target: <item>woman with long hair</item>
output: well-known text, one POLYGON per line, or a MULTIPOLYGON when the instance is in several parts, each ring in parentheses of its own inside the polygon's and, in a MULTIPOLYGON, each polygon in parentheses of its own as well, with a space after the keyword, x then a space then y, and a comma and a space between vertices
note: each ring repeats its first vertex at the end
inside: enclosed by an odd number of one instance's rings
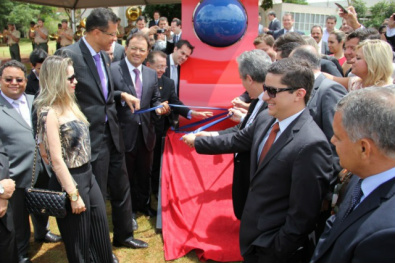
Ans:
POLYGON ((346 36, 344 32, 340 31, 333 31, 335 32, 331 32, 328 38, 328 46, 329 50, 333 55, 339 62, 339 63, 342 67, 346 59, 344 56, 344 45, 346 36))
POLYGON ((356 55, 354 59, 354 63, 352 65, 352 70, 351 72, 356 76, 343 78, 325 74, 329 78, 343 85, 349 91, 371 86, 386 86, 392 84, 393 80, 391 76, 393 72, 392 56, 393 57, 391 46, 388 43, 377 39, 372 40, 365 40, 356 47, 356 55))
POLYGON ((38 116, 38 133, 41 150, 47 158, 55 174, 50 178, 49 189, 58 191, 63 189, 67 194, 70 200, 66 217, 57 219, 58 226, 64 242, 69 263, 98 262, 108 263, 113 261, 108 225, 104 201, 97 183, 91 170, 90 161, 91 148, 90 147, 89 124, 86 118, 77 105, 74 94, 77 81, 75 77, 71 59, 57 56, 51 56, 46 59, 42 65, 40 73, 40 92, 35 102, 38 116))

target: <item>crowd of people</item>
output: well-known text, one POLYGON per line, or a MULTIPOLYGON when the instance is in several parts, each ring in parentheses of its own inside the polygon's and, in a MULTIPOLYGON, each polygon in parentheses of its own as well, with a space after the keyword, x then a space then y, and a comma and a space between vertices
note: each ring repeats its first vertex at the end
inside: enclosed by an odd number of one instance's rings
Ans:
MULTIPOLYGON (((325 28, 314 24, 308 37, 295 28, 293 14, 285 13, 282 18, 282 27, 274 12, 267 13, 271 24, 258 30, 262 31, 253 42, 255 49, 243 52, 237 59, 239 74, 245 93, 233 99, 229 113, 237 125, 222 131, 187 134, 181 139, 202 154, 235 153, 232 192, 234 214, 240 222, 240 249, 245 262, 394 262, 395 197, 395 143, 391 137, 395 122, 394 50, 395 28, 395 13, 390 17, 383 32, 359 24, 355 9, 351 6, 339 14, 343 21, 341 29, 335 29, 336 16, 328 16, 325 28), (346 191, 336 193, 339 187, 346 191)), ((113 230, 112 246, 138 249, 149 248, 147 243, 134 237, 138 213, 153 217, 158 213, 151 206, 152 198, 158 197, 163 138, 170 126, 177 127, 179 117, 203 119, 212 116, 212 112, 191 110, 187 107, 170 109, 169 104, 183 105, 179 98, 181 67, 193 53, 194 47, 182 34, 181 19, 175 18, 170 21, 156 10, 148 26, 144 16, 137 17, 136 27, 123 28, 118 17, 108 8, 96 8, 86 19, 84 34, 72 31, 63 19, 58 32, 58 49, 54 55, 48 55, 48 32, 41 18, 28 34, 33 40, 34 49, 29 58, 33 69, 27 77, 26 66, 21 63, 18 43, 20 36, 13 23, 9 23, 7 39, 12 59, 0 67, 1 86, 0 101, 0 230, 0 262, 31 262, 28 253, 30 233, 29 215, 24 198, 24 190, 30 185, 34 160, 36 167, 37 187, 66 192, 69 199, 66 218, 56 218, 61 236, 54 235, 48 228, 48 216, 32 215, 35 242, 64 242, 68 262, 119 262, 112 249, 104 201, 110 199, 113 230), (34 158, 36 143, 39 148, 39 158, 34 158)))

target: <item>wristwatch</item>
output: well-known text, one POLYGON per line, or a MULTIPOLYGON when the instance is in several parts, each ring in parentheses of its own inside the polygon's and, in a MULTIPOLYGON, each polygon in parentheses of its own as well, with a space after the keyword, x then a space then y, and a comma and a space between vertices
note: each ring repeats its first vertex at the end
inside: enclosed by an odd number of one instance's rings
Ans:
POLYGON ((0 182, 0 195, 3 195, 5 191, 4 188, 0 182))
POLYGON ((78 200, 79 196, 79 192, 77 188, 73 193, 68 194, 70 200, 74 202, 78 200))

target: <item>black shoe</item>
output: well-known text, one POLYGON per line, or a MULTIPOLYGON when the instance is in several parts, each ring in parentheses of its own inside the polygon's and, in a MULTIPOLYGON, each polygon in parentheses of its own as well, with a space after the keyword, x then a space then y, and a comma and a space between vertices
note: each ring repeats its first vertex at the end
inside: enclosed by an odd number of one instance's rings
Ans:
POLYGON ((148 248, 148 244, 145 242, 141 240, 135 239, 132 237, 130 237, 123 241, 119 241, 114 239, 113 241, 113 245, 116 247, 126 247, 135 249, 140 248, 148 248))
POLYGON ((151 217, 156 217, 157 215, 157 211, 153 209, 149 206, 146 207, 146 208, 140 211, 141 212, 145 215, 151 217))
POLYGON ((19 257, 18 263, 32 263, 28 257, 19 257))
POLYGON ((119 261, 115 254, 112 254, 113 263, 119 263, 119 261))
POLYGON ((34 240, 37 242, 53 243, 60 242, 62 240, 61 236, 54 234, 49 231, 48 231, 44 238, 36 239, 34 240))

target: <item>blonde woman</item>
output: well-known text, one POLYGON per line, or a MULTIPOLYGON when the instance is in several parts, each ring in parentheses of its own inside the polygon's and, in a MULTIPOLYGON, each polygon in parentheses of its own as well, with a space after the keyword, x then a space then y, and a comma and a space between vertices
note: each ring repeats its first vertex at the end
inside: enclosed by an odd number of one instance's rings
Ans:
POLYGON ((356 49, 356 54, 352 66, 352 73, 356 76, 343 78, 325 74, 329 78, 343 85, 349 91, 351 91, 371 86, 386 86, 392 84, 393 80, 391 76, 393 72, 393 68, 392 59, 393 55, 391 46, 387 43, 381 40, 366 40, 358 45, 356 49))
POLYGON ((55 174, 50 180, 49 189, 58 190, 64 189, 70 199, 67 216, 63 219, 57 218, 58 226, 64 242, 69 263, 98 262, 108 263, 113 261, 108 225, 106 217, 105 205, 99 188, 90 167, 90 142, 88 122, 76 103, 74 93, 76 82, 72 61, 68 58, 64 58, 57 56, 51 56, 44 61, 40 73, 40 92, 35 102, 38 115, 38 135, 41 142, 41 149, 45 154, 55 174))

